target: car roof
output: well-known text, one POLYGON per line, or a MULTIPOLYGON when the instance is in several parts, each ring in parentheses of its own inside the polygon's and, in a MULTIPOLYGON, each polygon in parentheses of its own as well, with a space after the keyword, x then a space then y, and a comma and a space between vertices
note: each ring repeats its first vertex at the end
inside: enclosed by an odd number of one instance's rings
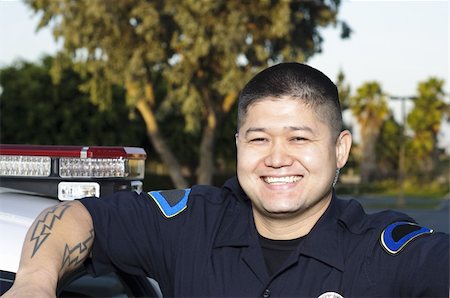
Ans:
POLYGON ((14 272, 18 269, 22 247, 27 231, 41 211, 48 207, 56 205, 60 201, 53 198, 45 197, 30 193, 26 193, 11 189, 0 187, 0 237, 1 241, 0 250, 0 270, 14 272))

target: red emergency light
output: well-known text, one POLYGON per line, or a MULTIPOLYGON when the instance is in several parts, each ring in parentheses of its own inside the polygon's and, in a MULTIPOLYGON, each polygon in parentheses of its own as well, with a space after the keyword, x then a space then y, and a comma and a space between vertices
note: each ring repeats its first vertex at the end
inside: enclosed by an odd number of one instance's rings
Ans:
POLYGON ((146 153, 142 148, 132 147, 119 147, 97 146, 58 146, 24 145, 0 144, 0 155, 12 155, 16 156, 20 155, 27 156, 36 156, 59 157, 97 158, 116 158, 121 157, 125 158, 144 159, 145 161, 146 153))

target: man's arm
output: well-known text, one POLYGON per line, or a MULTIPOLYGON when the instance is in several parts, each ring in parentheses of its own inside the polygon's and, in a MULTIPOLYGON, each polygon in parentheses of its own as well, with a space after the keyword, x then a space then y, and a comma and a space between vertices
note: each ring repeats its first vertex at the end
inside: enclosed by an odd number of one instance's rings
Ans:
POLYGON ((94 238, 94 233, 92 219, 89 213, 81 203, 76 201, 60 203, 56 206, 45 209, 36 219, 28 231, 24 243, 19 267, 14 284, 4 297, 49 297, 55 297, 58 280, 66 273, 75 269, 80 266, 90 253, 94 238))

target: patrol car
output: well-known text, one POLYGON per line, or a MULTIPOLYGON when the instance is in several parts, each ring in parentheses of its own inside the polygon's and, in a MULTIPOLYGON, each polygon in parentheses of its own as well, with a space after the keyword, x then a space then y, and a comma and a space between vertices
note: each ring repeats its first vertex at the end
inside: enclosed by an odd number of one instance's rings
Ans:
MULTIPOLYGON (((61 201, 73 200, 89 196, 100 196, 120 190, 133 190, 138 192, 142 191, 142 181, 144 177, 146 153, 142 148, 130 147, 103 147, 57 146, 0 145, 0 296, 12 286, 19 264, 22 245, 27 231, 37 216, 43 209, 55 205, 61 201)), ((145 277, 128 275, 122 272, 117 272, 95 278, 90 275, 82 268, 77 271, 65 276, 58 285, 57 297, 158 297, 162 296, 156 281, 145 277)))

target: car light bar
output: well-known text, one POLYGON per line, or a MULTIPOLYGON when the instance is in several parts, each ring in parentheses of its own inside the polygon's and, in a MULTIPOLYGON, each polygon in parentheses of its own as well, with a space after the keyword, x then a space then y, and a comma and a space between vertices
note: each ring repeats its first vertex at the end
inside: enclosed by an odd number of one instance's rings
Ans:
POLYGON ((142 148, 130 147, 105 147, 95 146, 91 147, 73 146, 46 146, 24 145, 0 145, 0 175, 8 177, 52 177, 71 178, 75 179, 80 178, 110 178, 143 179, 145 171, 145 165, 146 153, 142 148))
POLYGON ((81 177, 92 177, 96 178, 111 177, 127 177, 128 160, 122 158, 112 159, 108 158, 104 159, 98 159, 88 158, 84 159, 76 158, 60 158, 59 169, 59 175, 65 178, 74 177, 72 178, 81 177))
POLYGON ((120 190, 133 190, 141 193, 143 186, 142 181, 144 177, 146 153, 142 148, 130 147, 110 147, 54 146, 15 145, 0 145, 0 186, 57 198, 64 201, 78 199, 85 197, 107 195, 120 190))
POLYGON ((24 156, 4 155, 0 155, 0 176, 18 176, 41 177, 46 177, 50 176, 51 172, 51 158, 43 156, 24 156))

